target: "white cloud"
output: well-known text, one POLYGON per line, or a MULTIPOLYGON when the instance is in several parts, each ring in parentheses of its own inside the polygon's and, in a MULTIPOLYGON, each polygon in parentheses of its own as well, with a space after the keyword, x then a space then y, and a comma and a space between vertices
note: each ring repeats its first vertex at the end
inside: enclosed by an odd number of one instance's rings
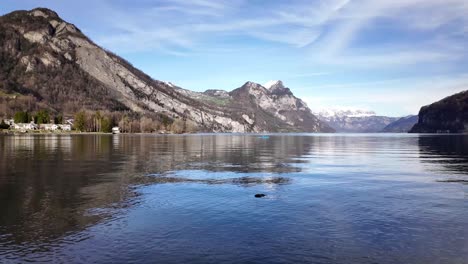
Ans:
POLYGON ((320 60, 321 62, 355 67, 359 67, 371 65, 375 67, 402 65, 411 65, 430 62, 438 62, 451 61, 466 57, 466 53, 461 53, 453 49, 454 46, 462 44, 466 39, 465 35, 463 39, 450 37, 454 34, 462 35, 460 29, 468 26, 468 2, 464 0, 381 0, 377 1, 363 0, 350 3, 334 15, 335 23, 330 30, 326 33, 321 41, 310 53, 314 54, 320 51, 320 56, 312 56, 313 60, 320 60), (373 29, 377 31, 379 27, 386 31, 390 30, 402 32, 401 36, 393 38, 385 36, 387 49, 382 49, 382 43, 378 42, 374 43, 368 41, 365 52, 356 50, 356 41, 370 38, 364 34, 366 30, 373 29), (416 30, 420 36, 405 41, 405 34, 416 30), (444 45, 429 45, 427 43, 441 38, 445 38, 444 45), (392 40, 395 45, 388 45, 392 40))

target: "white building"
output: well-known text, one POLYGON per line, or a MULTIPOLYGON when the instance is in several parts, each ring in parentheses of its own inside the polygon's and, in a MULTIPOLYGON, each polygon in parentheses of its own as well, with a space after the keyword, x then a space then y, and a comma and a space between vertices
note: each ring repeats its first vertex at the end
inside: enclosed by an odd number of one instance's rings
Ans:
POLYGON ((6 124, 10 126, 14 126, 15 122, 14 123, 14 119, 6 119, 4 120, 3 120, 5 124, 6 124))
POLYGON ((40 124, 39 127, 39 129, 43 130, 47 130, 54 131, 58 129, 59 127, 58 125, 54 124, 40 124))
POLYGON ((71 131, 72 128, 70 124, 62 124, 58 125, 59 129, 63 130, 64 131, 71 131))
POLYGON ((67 124, 43 124, 39 125, 39 128, 45 130, 55 131, 59 130, 66 131, 71 131, 71 125, 67 124))
POLYGON ((120 131, 119 127, 113 127, 112 129, 112 133, 115 134, 119 134, 120 132, 120 131))
POLYGON ((22 123, 14 124, 14 129, 19 130, 34 130, 38 129, 38 126, 33 122, 29 123, 22 123))

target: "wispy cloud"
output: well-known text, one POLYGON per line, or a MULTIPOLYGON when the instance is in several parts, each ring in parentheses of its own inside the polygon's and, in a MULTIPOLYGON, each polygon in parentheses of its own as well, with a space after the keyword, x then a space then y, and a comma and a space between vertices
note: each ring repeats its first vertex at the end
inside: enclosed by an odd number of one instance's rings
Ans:
MULTIPOLYGON (((308 97, 311 106, 343 105, 353 107, 375 108, 385 113, 416 112, 421 105, 430 103, 454 92, 468 88, 468 83, 462 74, 468 72, 468 53, 465 48, 468 41, 468 0, 298 0, 284 1, 278 0, 260 1, 238 0, 148 0, 131 1, 121 0, 87 0, 68 2, 57 0, 45 0, 43 5, 54 9, 81 28, 97 43, 127 58, 156 78, 181 83, 185 88, 202 90, 215 87, 229 90, 247 80, 260 81, 283 78, 299 97, 308 97), (300 87, 314 87, 309 90, 300 87)), ((1 6, 9 10, 32 8, 38 4, 36 0, 4 0, 1 6)))
POLYGON ((370 1, 362 0, 349 3, 336 14, 334 18, 336 22, 317 46, 321 50, 319 58, 322 62, 333 63, 355 67, 370 65, 374 67, 402 65, 411 65, 430 62, 442 62, 466 57, 466 53, 461 54, 453 49, 454 46, 466 41, 466 35, 464 39, 448 37, 455 32, 460 33, 460 29, 468 26, 468 3, 464 0, 450 0, 446 1, 432 0, 392 0, 370 1), (374 40, 368 36, 373 34, 378 36, 381 31, 395 34, 399 37, 384 36, 378 37, 374 40), (445 45, 433 45, 427 44, 441 38, 445 38, 445 45), (364 52, 358 50, 363 40, 366 40, 364 52), (413 34, 419 34, 418 38, 409 38, 413 34), (384 50, 382 46, 388 46, 384 50))

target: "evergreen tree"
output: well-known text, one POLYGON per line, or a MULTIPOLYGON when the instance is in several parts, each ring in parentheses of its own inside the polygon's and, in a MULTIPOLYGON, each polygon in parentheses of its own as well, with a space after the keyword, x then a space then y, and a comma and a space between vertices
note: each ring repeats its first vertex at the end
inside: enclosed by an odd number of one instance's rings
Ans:
POLYGON ((21 111, 20 112, 16 112, 14 116, 14 122, 17 123, 28 123, 30 121, 30 117, 28 113, 29 112, 25 112, 21 111))
POLYGON ((34 119, 36 124, 46 124, 50 122, 50 118, 49 114, 47 110, 41 110, 39 111, 38 111, 34 119))
POLYGON ((3 121, 5 120, 2 120, 0 124, 0 129, 9 129, 10 126, 3 121))
POLYGON ((74 126, 75 130, 81 131, 85 131, 86 125, 86 114, 84 111, 80 111, 75 115, 74 126))

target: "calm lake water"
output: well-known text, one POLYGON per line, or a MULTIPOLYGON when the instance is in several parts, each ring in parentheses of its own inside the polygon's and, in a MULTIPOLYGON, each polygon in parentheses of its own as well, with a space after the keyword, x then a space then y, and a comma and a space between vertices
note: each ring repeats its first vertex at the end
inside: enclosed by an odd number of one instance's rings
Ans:
POLYGON ((225 134, 209 135, 78 135, 0 136, 0 263, 44 262, 63 263, 373 263, 468 263, 468 135, 401 135, 385 134, 349 135, 291 134, 270 136, 225 134), (254 198, 255 193, 267 194, 265 198, 254 198))

